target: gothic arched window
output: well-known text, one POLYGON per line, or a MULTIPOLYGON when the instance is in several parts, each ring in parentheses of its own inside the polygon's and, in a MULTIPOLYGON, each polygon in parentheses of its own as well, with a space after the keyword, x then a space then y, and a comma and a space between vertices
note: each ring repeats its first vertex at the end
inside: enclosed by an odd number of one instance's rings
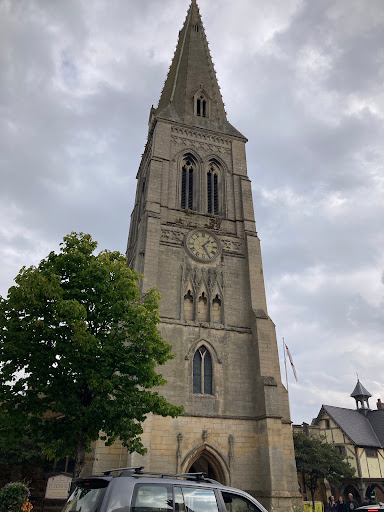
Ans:
POLYGON ((193 360, 193 394, 207 394, 212 395, 212 361, 211 356, 209 352, 205 346, 201 346, 195 353, 193 360))
POLYGON ((196 167, 195 161, 192 157, 188 156, 184 158, 182 164, 181 187, 181 208, 193 210, 194 208, 194 175, 196 167))
POLYGON ((219 215, 220 211, 220 194, 219 185, 220 187, 219 179, 220 179, 218 166, 213 162, 211 162, 208 167, 207 176, 207 212, 212 214, 219 215))
POLYGON ((203 95, 196 99, 198 100, 197 101, 196 110, 197 116, 202 117, 207 117, 207 102, 203 95))
POLYGON ((201 117, 208 118, 210 109, 209 106, 209 98, 205 92, 201 89, 200 89, 195 93, 194 98, 194 113, 197 117, 201 117))

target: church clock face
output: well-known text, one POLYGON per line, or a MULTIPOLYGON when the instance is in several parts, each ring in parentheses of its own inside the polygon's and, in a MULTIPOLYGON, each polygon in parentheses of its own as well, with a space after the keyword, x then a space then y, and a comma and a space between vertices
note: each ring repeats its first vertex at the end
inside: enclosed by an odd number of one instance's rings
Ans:
POLYGON ((195 230, 188 234, 186 241, 186 248, 192 257, 202 262, 209 262, 214 260, 218 255, 220 251, 220 247, 219 242, 212 234, 204 230, 195 230))

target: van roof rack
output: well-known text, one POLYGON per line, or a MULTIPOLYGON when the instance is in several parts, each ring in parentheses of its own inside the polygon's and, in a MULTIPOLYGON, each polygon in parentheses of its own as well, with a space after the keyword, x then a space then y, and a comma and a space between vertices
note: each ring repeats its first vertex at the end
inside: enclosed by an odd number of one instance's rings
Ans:
POLYGON ((105 476, 109 476, 112 472, 121 472, 118 476, 123 477, 134 476, 150 476, 162 478, 178 478, 197 481, 213 483, 220 484, 215 480, 206 477, 208 476, 203 472, 174 474, 172 473, 161 473, 149 471, 143 471, 145 467, 141 466, 139 467, 119 468, 108 470, 103 473, 105 476))
POLYGON ((103 472, 103 475, 108 476, 112 473, 115 472, 130 471, 134 471, 135 474, 141 474, 141 473, 144 468, 144 466, 139 466, 141 467, 131 467, 121 468, 111 469, 103 472))

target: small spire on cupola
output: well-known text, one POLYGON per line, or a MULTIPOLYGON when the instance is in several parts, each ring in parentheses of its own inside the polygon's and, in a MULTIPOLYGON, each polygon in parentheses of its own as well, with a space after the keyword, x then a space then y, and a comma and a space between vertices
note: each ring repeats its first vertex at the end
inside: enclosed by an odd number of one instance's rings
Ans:
POLYGON ((350 396, 354 398, 356 402, 356 407, 357 409, 365 414, 370 410, 368 399, 372 396, 364 387, 360 382, 359 379, 353 391, 350 396))

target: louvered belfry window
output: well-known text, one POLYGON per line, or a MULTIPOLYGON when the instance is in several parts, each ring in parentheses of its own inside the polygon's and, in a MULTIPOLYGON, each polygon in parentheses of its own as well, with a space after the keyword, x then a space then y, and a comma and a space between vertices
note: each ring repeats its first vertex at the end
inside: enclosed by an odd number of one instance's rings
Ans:
POLYGON ((182 168, 181 185, 181 208, 184 209, 189 208, 187 209, 194 210, 194 180, 195 164, 191 158, 185 158, 183 164, 182 168))
POLYGON ((201 346, 195 353, 193 361, 193 394, 207 394, 212 395, 212 361, 211 356, 209 352, 205 346, 201 346))

